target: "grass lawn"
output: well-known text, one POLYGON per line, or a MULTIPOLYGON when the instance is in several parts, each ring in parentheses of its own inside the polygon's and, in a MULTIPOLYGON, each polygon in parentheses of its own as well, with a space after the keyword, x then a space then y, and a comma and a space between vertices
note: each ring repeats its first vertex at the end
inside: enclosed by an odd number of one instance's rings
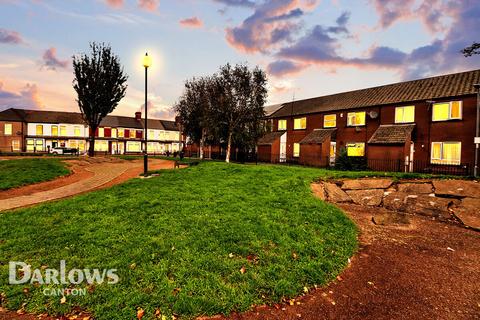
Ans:
POLYGON ((58 159, 40 159, 36 158, 34 159, 28 159, 8 160, 0 161, 0 190, 4 190, 30 184, 51 180, 55 178, 69 174, 70 172, 65 163, 62 162, 58 159))
POLYGON ((157 307, 165 315, 176 314, 186 318, 247 310, 254 304, 272 303, 301 294, 305 287, 325 284, 341 272, 356 249, 357 228, 338 208, 312 197, 309 186, 310 182, 326 172, 319 169, 265 165, 246 165, 206 162, 186 169, 161 171, 160 176, 149 179, 135 179, 120 185, 73 198, 7 213, 0 215, 0 291, 5 295, 4 306, 15 311, 24 304, 26 311, 58 313, 66 312, 77 306, 92 312, 96 319, 134 319, 137 307, 145 310, 145 319, 151 319, 157 307), (42 292, 48 285, 8 285, 8 261, 25 261, 34 268, 48 267, 58 269, 61 259, 66 260, 67 270, 78 268, 116 269, 120 280, 117 284, 104 284, 92 286, 86 296, 69 296, 64 304, 60 304, 60 297, 44 296, 42 292))

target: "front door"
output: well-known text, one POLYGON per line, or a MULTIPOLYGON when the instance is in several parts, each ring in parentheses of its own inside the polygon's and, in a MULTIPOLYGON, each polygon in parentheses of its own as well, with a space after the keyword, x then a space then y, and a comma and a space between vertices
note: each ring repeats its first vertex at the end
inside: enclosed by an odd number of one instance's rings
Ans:
POLYGON ((334 166, 335 165, 336 155, 336 142, 331 142, 330 145, 330 160, 329 162, 330 166, 334 166))
POLYGON ((279 161, 282 162, 286 162, 287 152, 287 133, 284 133, 280 138, 280 150, 279 161))
POLYGON ((117 148, 117 142, 113 141, 111 143, 111 154, 115 155, 115 154, 119 153, 116 151, 118 151, 117 148))

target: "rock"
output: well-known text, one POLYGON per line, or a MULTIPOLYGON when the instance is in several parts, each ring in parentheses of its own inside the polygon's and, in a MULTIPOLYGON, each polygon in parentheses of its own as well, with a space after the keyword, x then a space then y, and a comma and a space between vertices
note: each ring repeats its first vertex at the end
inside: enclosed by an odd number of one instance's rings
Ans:
POLYGON ((390 179, 356 179, 354 180, 345 180, 342 186, 342 189, 347 190, 373 189, 386 189, 390 187, 392 185, 393 181, 390 179))
POLYGON ((348 194, 354 203, 365 206, 380 206, 382 202, 384 191, 381 189, 372 189, 368 190, 349 190, 345 192, 348 194))
POLYGON ((435 194, 442 196, 463 197, 480 198, 480 183, 472 181, 462 180, 436 180, 432 182, 435 189, 435 194))
POLYGON ((410 224, 410 220, 407 214, 400 213, 394 212, 379 212, 372 217, 372 222, 377 225, 382 225, 401 224, 410 224))
POLYGON ((474 198, 465 198, 458 204, 453 208, 455 215, 467 226, 480 230, 480 199, 474 198))
POLYGON ((450 218, 451 214, 449 210, 450 205, 458 202, 458 200, 438 197, 426 195, 421 195, 415 198, 411 197, 407 197, 407 212, 433 217, 439 218, 441 220, 445 220, 450 218))
POLYGON ((403 192, 411 194, 429 194, 433 192, 433 189, 432 184, 428 183, 401 183, 397 186, 399 192, 403 192))
POLYGON ((387 209, 394 211, 399 211, 404 212, 406 211, 408 206, 407 204, 407 200, 408 194, 403 192, 394 192, 387 194, 383 200, 384 206, 387 209))
POLYGON ((350 202, 351 198, 341 189, 335 184, 331 183, 325 183, 324 185, 328 200, 335 203, 346 202, 350 202))
POLYGON ((312 183, 311 186, 311 188, 315 196, 322 200, 326 200, 325 188, 323 183, 312 183))

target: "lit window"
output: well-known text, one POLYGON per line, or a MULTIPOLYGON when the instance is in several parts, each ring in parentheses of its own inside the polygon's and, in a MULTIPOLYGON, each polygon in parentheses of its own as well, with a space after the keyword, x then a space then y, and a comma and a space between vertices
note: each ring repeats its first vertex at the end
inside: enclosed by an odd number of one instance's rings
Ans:
POLYGON ((282 131, 287 130, 287 120, 278 120, 278 131, 282 131))
POLYGON ((295 157, 299 157, 300 155, 300 144, 298 143, 294 143, 293 156, 295 157))
POLYGON ((58 126, 55 125, 51 127, 51 135, 54 136, 58 136, 58 126))
POLYGON ((127 152, 141 152, 141 143, 136 141, 128 141, 127 144, 126 149, 127 147, 127 152))
POLYGON ((74 129, 74 136, 79 137, 81 136, 81 128, 79 126, 75 126, 74 129))
POLYGON ((18 140, 12 140, 12 150, 15 151, 20 151, 20 141, 18 140))
POLYGON ((154 131, 155 130, 149 130, 148 133, 148 139, 153 139, 155 138, 154 131))
POLYGON ((455 119, 462 119, 462 101, 451 101, 453 102, 437 103, 433 104, 432 119, 434 121, 443 121, 455 119))
POLYGON ((118 136, 119 138, 123 138, 124 136, 124 129, 120 129, 119 127, 118 132, 118 136))
POLYGON ((4 135, 12 135, 12 124, 5 124, 4 127, 4 135))
POLYGON ((347 150, 347 155, 353 157, 363 157, 365 154, 365 143, 348 143, 346 144, 347 150))
POLYGON ((60 127, 60 136, 67 136, 67 133, 66 126, 62 125, 60 127))
POLYGON ((432 142, 431 162, 437 164, 446 164, 459 165, 461 160, 461 142, 432 142))
POLYGON ((324 128, 331 128, 336 127, 336 114, 332 114, 330 115, 325 115, 324 118, 324 128))
POLYGON ((104 140, 97 140, 96 142, 95 140, 94 151, 102 152, 104 152, 108 151, 108 141, 104 140))
POLYGON ((112 128, 111 131, 111 136, 112 138, 116 138, 117 136, 117 130, 116 128, 112 128))
POLYGON ((160 140, 165 140, 166 139, 165 132, 166 131, 160 131, 160 140))
POLYGON ((136 130, 131 129, 129 133, 130 133, 130 138, 136 138, 136 130))
POLYGON ((43 125, 36 125, 36 135, 40 136, 43 135, 43 125))
POLYGON ((43 140, 41 139, 35 139, 35 149, 38 153, 38 151, 43 151, 43 140))
POLYGON ((294 128, 295 130, 300 129, 306 129, 306 121, 307 123, 306 117, 301 117, 303 118, 298 118, 294 119, 294 128))
POLYGON ((406 106, 404 107, 396 107, 395 110, 395 123, 413 123, 415 120, 415 106, 406 106))
POLYGON ((34 139, 27 139, 26 142, 27 145, 26 148, 27 151, 34 151, 34 139))
POLYGON ((365 125, 366 113, 367 112, 352 112, 347 114, 347 126, 361 126, 365 125))
POLYGON ((98 128, 98 137, 104 137, 104 128, 102 127, 103 128, 98 128))

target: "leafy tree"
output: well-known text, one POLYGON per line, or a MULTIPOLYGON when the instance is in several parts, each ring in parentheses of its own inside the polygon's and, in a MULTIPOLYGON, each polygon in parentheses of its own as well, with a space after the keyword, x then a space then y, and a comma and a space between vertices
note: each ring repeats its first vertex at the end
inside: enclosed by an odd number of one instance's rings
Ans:
POLYGON ((194 78, 185 82, 184 92, 175 106, 175 110, 181 122, 184 134, 190 138, 194 143, 198 143, 200 147, 200 158, 203 159, 205 142, 211 137, 212 132, 211 113, 212 109, 210 104, 209 91, 209 87, 211 83, 211 79, 207 77, 201 78, 194 78))
POLYGON ((127 85, 126 86, 127 77, 120 63, 119 57, 113 54, 110 46, 93 42, 89 45, 91 50, 90 55, 82 54, 73 57, 74 78, 73 82, 73 86, 78 95, 77 102, 85 122, 90 128, 89 139, 90 143, 88 152, 89 156, 94 156, 95 133, 103 118, 113 111, 117 106, 121 99, 125 96, 127 85))
POLYGON ((253 147, 262 133, 262 121, 265 115, 264 107, 267 97, 267 91, 266 86, 267 82, 266 73, 257 67, 250 71, 247 65, 237 64, 234 68, 229 64, 221 67, 219 73, 213 76, 210 97, 213 110, 212 114, 217 125, 216 131, 219 138, 227 145, 226 162, 230 161, 232 144, 243 145, 249 147, 253 147))
POLYGON ((467 47, 462 50, 461 49, 461 53, 466 57, 469 57, 473 55, 480 54, 480 43, 474 42, 472 45, 467 47))

